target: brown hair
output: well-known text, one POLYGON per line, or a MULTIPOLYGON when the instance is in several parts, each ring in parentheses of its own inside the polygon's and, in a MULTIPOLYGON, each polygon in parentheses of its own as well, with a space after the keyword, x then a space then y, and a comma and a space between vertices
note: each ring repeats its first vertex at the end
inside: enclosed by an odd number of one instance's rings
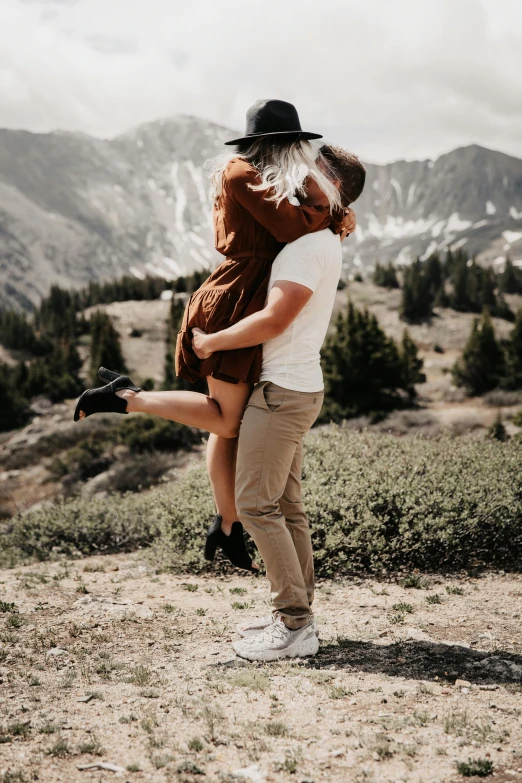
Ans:
POLYGON ((340 181, 341 185, 340 189, 342 204, 346 207, 355 201, 361 194, 364 187, 366 175, 366 169, 357 156, 347 151, 342 148, 329 145, 323 145, 320 149, 320 153, 326 162, 334 178, 340 181))

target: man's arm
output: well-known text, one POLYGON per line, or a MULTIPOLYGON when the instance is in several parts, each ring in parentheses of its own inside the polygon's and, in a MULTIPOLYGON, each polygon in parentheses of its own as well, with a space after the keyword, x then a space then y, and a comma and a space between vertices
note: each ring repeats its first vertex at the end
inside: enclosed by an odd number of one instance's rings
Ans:
POLYGON ((207 358, 216 351, 225 351, 258 345, 281 334, 292 323, 314 293, 310 288, 300 284, 284 280, 280 280, 275 283, 270 291, 266 305, 264 309, 245 318, 227 329, 211 334, 206 334, 197 328, 193 329, 193 345, 196 355, 201 359, 207 358))

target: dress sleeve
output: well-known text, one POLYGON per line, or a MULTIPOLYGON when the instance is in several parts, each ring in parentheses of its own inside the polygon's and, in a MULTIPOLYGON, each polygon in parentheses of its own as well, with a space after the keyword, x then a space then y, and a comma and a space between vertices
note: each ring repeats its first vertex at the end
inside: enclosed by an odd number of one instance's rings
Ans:
POLYGON ((306 234, 331 227, 334 233, 338 233, 336 219, 333 220, 328 207, 294 206, 286 198, 278 205, 272 201, 267 201, 265 191, 254 191, 249 186, 257 183, 258 176, 255 170, 248 164, 242 161, 232 161, 225 173, 225 180, 228 193, 233 200, 244 208, 280 242, 289 243, 306 234))

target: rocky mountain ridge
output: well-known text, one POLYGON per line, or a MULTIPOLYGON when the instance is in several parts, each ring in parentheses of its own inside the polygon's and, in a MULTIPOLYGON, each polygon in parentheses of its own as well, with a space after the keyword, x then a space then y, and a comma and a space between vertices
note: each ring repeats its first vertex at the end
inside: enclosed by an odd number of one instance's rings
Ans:
MULTIPOLYGON (((194 117, 180 115, 146 124, 113 139, 104 140, 77 133, 59 132, 40 134, 14 130, 0 130, 0 307, 12 306, 29 308, 55 283, 67 286, 85 285, 89 280, 113 279, 124 274, 158 274, 168 279, 199 268, 210 269, 220 258, 214 249, 206 161, 223 151, 223 143, 233 132, 226 128, 194 117)), ((415 255, 426 255, 436 249, 461 246, 485 261, 500 263, 506 253, 522 263, 522 160, 474 145, 452 151, 434 161, 400 161, 386 165, 368 165, 367 187, 356 208, 359 228, 355 236, 345 243, 345 274, 372 266, 377 259, 406 262, 415 255)))

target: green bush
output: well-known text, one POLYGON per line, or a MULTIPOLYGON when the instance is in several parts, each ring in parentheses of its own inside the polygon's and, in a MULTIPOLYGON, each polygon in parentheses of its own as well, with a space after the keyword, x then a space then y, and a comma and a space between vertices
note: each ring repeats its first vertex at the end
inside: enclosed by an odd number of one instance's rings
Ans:
POLYGON ((10 532, 3 535, 4 548, 0 553, 0 565, 10 565, 25 559, 45 560, 58 554, 81 556, 122 551, 131 551, 151 543, 158 532, 157 526, 162 513, 169 514, 166 504, 156 497, 129 495, 123 497, 99 498, 88 500, 77 498, 46 507, 17 517, 9 521, 10 532))
MULTIPOLYGON (((304 464, 304 498, 311 524, 317 573, 321 577, 339 576, 355 572, 389 572, 414 569, 448 572, 465 568, 492 566, 513 569, 522 567, 522 443, 516 438, 504 443, 488 438, 440 436, 436 438, 411 437, 398 439, 393 436, 367 432, 355 433, 333 425, 310 433, 304 464)), ((112 496, 104 499, 77 499, 15 517, 4 534, 0 563, 9 564, 28 558, 46 559, 60 552, 70 555, 127 551, 151 544, 155 564, 178 571, 201 571, 207 567, 202 556, 204 534, 215 510, 204 466, 194 468, 170 486, 141 495, 112 496)))
POLYGON ((186 449, 201 441, 202 435, 201 431, 158 417, 145 415, 130 417, 117 426, 111 436, 119 443, 126 445, 133 451, 143 452, 156 450, 161 451, 175 451, 179 449, 186 449))

